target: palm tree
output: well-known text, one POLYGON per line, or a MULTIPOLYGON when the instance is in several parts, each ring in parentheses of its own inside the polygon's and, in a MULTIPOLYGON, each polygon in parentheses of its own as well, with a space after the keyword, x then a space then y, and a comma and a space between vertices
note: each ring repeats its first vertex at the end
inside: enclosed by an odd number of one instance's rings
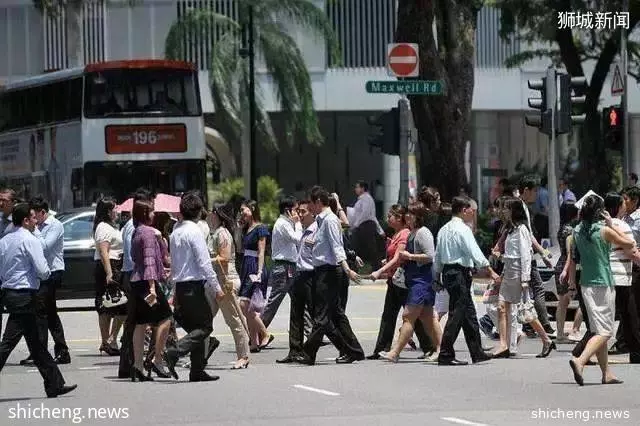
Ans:
MULTIPOLYGON (((286 118, 285 125, 286 140, 291 146, 297 134, 312 145, 321 145, 324 139, 319 129, 319 123, 314 107, 311 79, 302 54, 295 41, 283 28, 280 22, 295 23, 325 41, 330 55, 337 60, 339 53, 337 38, 324 12, 308 0, 237 0, 237 18, 223 15, 209 9, 192 9, 172 25, 166 41, 165 52, 169 59, 184 59, 189 48, 200 47, 205 41, 198 35, 213 34, 219 35, 210 50, 209 64, 210 82, 216 112, 232 138, 240 141, 244 126, 241 111, 249 111, 250 74, 248 66, 239 53, 242 49, 244 30, 248 27, 251 14, 257 50, 261 53, 272 80, 281 109, 286 118)), ((277 150, 278 146, 269 117, 262 102, 258 88, 255 129, 265 146, 277 150)))

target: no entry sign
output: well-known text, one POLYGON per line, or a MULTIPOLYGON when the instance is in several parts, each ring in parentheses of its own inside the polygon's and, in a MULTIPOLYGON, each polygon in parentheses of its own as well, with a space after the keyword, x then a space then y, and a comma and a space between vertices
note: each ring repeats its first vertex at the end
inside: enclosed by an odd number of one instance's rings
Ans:
POLYGON ((415 77, 419 75, 419 48, 418 44, 412 43, 388 43, 387 60, 389 75, 397 77, 415 77))

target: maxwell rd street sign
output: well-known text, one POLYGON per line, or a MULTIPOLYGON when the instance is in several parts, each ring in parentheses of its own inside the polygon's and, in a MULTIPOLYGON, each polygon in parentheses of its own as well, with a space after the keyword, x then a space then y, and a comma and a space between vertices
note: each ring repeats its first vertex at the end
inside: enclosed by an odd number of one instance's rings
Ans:
POLYGON ((368 93, 379 94, 395 94, 418 95, 442 95, 444 86, 442 81, 416 80, 410 80, 406 81, 368 81, 366 84, 366 90, 368 93))

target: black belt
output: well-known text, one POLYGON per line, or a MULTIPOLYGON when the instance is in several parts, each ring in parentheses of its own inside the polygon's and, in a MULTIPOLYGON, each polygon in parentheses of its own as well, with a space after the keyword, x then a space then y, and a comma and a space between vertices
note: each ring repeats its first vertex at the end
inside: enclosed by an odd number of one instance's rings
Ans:
POLYGON ((289 261, 285 260, 273 260, 273 263, 276 264, 288 265, 292 266, 296 266, 296 262, 289 261))
POLYGON ((471 271, 472 269, 473 268, 463 266, 459 264, 455 263, 457 264, 447 264, 443 266, 443 271, 446 270, 452 270, 450 269, 465 271, 471 271))
POLYGON ((38 292, 38 290, 32 289, 18 289, 4 288, 3 286, 2 291, 8 292, 12 292, 30 294, 34 294, 38 292))
POLYGON ((341 265, 337 265, 323 264, 324 265, 316 266, 315 265, 314 270, 323 270, 339 268, 340 266, 341 265))

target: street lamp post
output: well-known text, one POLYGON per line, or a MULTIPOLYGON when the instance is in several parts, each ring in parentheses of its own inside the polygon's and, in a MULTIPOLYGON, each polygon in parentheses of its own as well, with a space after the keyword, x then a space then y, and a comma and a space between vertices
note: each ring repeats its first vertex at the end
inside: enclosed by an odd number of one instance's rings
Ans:
POLYGON ((245 24, 243 42, 247 44, 240 50, 241 57, 248 58, 249 64, 249 88, 248 90, 249 104, 249 176, 245 176, 245 185, 248 179, 249 188, 249 195, 250 199, 257 200, 257 184, 256 161, 256 111, 255 88, 255 40, 254 17, 254 10, 252 5, 248 5, 248 22, 245 24))

